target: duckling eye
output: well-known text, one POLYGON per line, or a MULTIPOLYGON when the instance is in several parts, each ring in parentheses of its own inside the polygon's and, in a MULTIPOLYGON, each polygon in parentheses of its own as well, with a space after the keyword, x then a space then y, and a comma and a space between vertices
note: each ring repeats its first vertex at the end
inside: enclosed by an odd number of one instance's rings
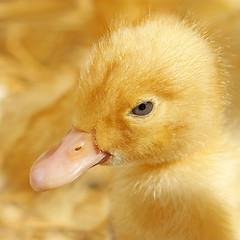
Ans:
POLYGON ((146 101, 148 102, 144 102, 136 106, 131 112, 131 114, 139 116, 145 116, 147 115, 152 111, 153 107, 153 103, 150 101, 146 101))

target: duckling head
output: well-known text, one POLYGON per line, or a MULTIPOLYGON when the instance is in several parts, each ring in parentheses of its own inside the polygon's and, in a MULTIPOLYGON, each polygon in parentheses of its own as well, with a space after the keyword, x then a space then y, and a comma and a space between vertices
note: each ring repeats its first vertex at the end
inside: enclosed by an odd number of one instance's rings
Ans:
POLYGON ((89 55, 82 65, 77 92, 75 112, 73 118, 73 128, 63 140, 60 145, 50 150, 38 159, 31 170, 30 179, 31 184, 35 190, 42 190, 59 186, 73 180, 87 169, 99 163, 107 165, 128 165, 145 164, 155 166, 161 164, 180 160, 199 151, 215 137, 220 131, 225 100, 223 74, 220 58, 209 42, 199 32, 174 18, 164 17, 165 18, 145 21, 137 26, 123 26, 94 45, 89 55))

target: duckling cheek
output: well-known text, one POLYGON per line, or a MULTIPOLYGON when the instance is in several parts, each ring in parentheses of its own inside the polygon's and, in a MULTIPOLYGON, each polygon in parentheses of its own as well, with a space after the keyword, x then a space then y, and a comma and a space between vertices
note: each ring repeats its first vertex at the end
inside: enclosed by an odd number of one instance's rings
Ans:
POLYGON ((84 172, 91 167, 95 165, 108 156, 108 154, 100 151, 96 145, 94 136, 91 133, 81 132, 74 127, 73 127, 69 133, 64 137, 61 143, 57 146, 49 150, 39 157, 32 167, 30 174, 30 184, 34 190, 39 191, 45 190, 58 187, 63 185, 74 180, 84 172))

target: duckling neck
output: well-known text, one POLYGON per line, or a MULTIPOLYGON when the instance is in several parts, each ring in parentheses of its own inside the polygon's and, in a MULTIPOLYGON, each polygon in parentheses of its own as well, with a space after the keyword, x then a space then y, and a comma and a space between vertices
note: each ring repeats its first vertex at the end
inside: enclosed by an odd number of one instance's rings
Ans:
MULTIPOLYGON (((220 180, 227 170, 224 160, 219 160, 221 150, 216 153, 214 147, 211 152, 210 147, 204 151, 186 159, 179 161, 166 162, 155 166, 151 165, 147 165, 116 167, 115 172, 113 195, 114 214, 115 218, 128 219, 128 223, 132 222, 143 229, 147 232, 153 234, 157 232, 158 235, 136 236, 129 239, 133 240, 138 239, 203 239, 209 240, 214 239, 224 240, 229 239, 234 239, 230 227, 226 204, 226 197, 218 194, 223 187, 220 180), (127 216, 123 216, 122 213, 126 214, 127 211, 127 216), (221 199, 225 199, 223 204, 221 199), (173 235, 169 236, 170 232, 173 235)), ((126 232, 130 231, 127 223, 125 227, 126 232)), ((231 183, 223 183, 231 186, 231 183)), ((119 239, 128 239, 125 235, 124 238, 119 239)))

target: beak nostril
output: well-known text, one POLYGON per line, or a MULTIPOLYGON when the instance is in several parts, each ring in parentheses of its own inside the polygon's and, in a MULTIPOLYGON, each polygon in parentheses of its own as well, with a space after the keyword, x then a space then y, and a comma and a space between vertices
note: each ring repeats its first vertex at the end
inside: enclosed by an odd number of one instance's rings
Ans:
POLYGON ((78 151, 83 147, 79 146, 81 147, 77 147, 73 150, 78 151))

